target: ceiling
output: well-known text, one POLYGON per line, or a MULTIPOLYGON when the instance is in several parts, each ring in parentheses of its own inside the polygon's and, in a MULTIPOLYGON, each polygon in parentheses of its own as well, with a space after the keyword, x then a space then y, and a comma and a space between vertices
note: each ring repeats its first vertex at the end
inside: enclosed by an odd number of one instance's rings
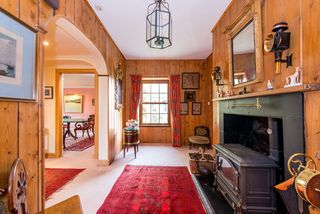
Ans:
POLYGON ((63 77, 63 88, 94 88, 95 81, 94 80, 94 74, 64 74, 63 77))
POLYGON ((128 59, 204 59, 208 57, 212 51, 212 45, 211 30, 219 19, 231 1, 232 0, 167 0, 170 6, 170 10, 172 15, 172 29, 173 33, 172 38, 173 46, 162 50, 152 49, 146 44, 146 18, 148 5, 154 2, 154 0, 88 0, 88 1, 127 60, 128 59), (97 10, 96 5, 100 6, 102 9, 101 11, 97 10))

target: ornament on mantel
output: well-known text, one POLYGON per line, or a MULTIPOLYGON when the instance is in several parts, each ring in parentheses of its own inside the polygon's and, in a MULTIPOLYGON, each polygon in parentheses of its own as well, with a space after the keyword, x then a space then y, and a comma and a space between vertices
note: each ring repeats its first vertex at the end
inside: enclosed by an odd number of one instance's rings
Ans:
POLYGON ((267 85, 267 90, 273 90, 274 89, 270 80, 268 80, 267 85))
POLYGON ((300 67, 296 67, 295 73, 287 77, 286 78, 286 85, 284 86, 285 88, 290 87, 302 85, 301 77, 302 75, 302 69, 300 67))

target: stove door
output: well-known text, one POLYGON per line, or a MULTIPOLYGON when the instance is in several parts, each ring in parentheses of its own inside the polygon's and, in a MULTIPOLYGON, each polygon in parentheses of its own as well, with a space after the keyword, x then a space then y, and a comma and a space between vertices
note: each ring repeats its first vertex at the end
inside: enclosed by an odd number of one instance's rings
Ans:
POLYGON ((223 176, 224 180, 228 182, 228 183, 232 188, 233 189, 238 192, 239 190, 239 173, 237 169, 231 161, 221 153, 219 153, 218 152, 216 161, 217 167, 217 171, 223 176))

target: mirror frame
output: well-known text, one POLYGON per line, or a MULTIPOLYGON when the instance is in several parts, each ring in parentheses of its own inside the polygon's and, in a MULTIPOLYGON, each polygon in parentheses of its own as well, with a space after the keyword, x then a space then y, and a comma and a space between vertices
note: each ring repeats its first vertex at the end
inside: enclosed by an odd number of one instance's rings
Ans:
POLYGON ((263 81, 263 45, 262 32, 261 9, 261 0, 251 0, 249 4, 246 5, 241 13, 231 25, 227 27, 225 32, 228 33, 229 69, 229 79, 232 88, 237 88, 257 83, 263 81), (233 70, 233 57, 232 42, 232 38, 240 32, 250 21, 253 21, 254 27, 254 34, 256 66, 256 77, 254 80, 234 85, 233 70))

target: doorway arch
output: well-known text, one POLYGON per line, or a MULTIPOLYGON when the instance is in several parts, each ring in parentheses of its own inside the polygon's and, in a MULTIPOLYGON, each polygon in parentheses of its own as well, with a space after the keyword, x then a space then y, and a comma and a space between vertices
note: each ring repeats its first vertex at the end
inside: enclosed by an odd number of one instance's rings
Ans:
MULTIPOLYGON (((56 64, 63 62, 68 62, 64 64, 72 62, 82 62, 90 66, 95 70, 97 90, 96 111, 96 115, 95 125, 96 129, 95 148, 95 156, 98 160, 108 162, 108 122, 109 108, 108 110, 109 102, 108 93, 109 87, 108 82, 109 80, 108 75, 108 71, 104 57, 92 41, 73 24, 69 20, 62 16, 58 16, 51 18, 47 25, 48 32, 44 39, 51 40, 52 44, 58 48, 49 54, 45 54, 45 62, 56 62, 56 64), (66 35, 67 38, 72 37, 77 45, 70 49, 81 49, 85 54, 80 54, 76 51, 65 51, 65 53, 58 49, 63 49, 63 47, 56 38, 59 32, 66 35), (105 131, 98 131, 100 130, 107 130, 105 131)), ((55 157, 62 157, 62 129, 59 128, 62 123, 62 116, 58 110, 56 104, 55 113, 56 111, 55 128, 55 157)), ((58 83, 56 79, 55 85, 58 86, 58 83)), ((64 44, 67 45, 71 44, 64 44)))

